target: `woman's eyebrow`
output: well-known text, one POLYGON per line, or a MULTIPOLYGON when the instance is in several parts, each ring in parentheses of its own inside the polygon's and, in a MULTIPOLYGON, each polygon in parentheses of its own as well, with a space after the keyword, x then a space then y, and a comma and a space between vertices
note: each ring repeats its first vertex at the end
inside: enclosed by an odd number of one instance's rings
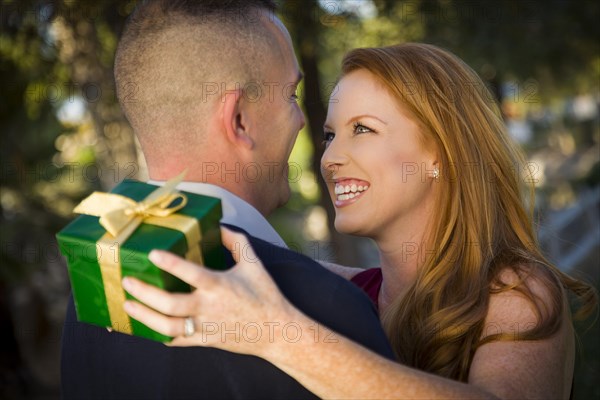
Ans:
POLYGON ((370 118, 375 119, 379 121, 385 125, 387 125, 389 124, 385 121, 373 115, 369 114, 360 114, 362 115, 355 116, 349 119, 347 123, 346 124, 348 125, 358 120, 366 118, 370 118))

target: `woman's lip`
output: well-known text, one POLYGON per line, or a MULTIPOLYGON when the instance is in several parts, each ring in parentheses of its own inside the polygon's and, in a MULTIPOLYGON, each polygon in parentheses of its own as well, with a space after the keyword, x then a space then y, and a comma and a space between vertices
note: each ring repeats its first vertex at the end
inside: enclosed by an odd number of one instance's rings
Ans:
POLYGON ((353 198, 345 200, 338 200, 337 197, 334 200, 334 204, 336 208, 341 208, 352 204, 359 200, 363 195, 364 192, 360 192, 362 193, 356 194, 353 198))
POLYGON ((338 195, 334 193, 333 196, 334 196, 333 201, 335 207, 338 208, 344 207, 352 204, 359 200, 364 194, 368 189, 361 192, 353 192, 354 197, 343 200, 338 200, 338 195))
POLYGON ((364 180, 358 178, 348 177, 345 177, 341 178, 336 178, 331 181, 335 184, 341 184, 342 182, 345 184, 350 184, 353 182, 359 184, 357 183, 362 183, 368 185, 370 185, 370 183, 364 180))
POLYGON ((349 177, 344 177, 342 178, 337 178, 333 180, 334 185, 332 191, 333 202, 336 207, 343 207, 355 203, 370 187, 370 182, 361 179, 349 177), (348 198, 341 200, 338 198, 347 196, 352 196, 352 198, 348 198))
POLYGON ((354 192, 365 190, 370 187, 370 182, 361 179, 351 178, 346 178, 344 179, 339 179, 334 181, 334 186, 333 190, 336 195, 346 192, 350 192, 350 191, 354 192))

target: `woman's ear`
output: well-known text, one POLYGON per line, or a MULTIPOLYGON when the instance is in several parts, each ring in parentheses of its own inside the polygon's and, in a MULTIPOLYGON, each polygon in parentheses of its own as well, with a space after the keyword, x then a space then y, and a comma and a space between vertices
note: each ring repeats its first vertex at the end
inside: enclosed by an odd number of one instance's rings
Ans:
POLYGON ((432 162, 432 167, 430 171, 431 175, 432 178, 437 181, 439 179, 440 175, 440 168, 439 164, 436 159, 436 161, 433 164, 432 162))
POLYGON ((251 150, 254 146, 254 141, 251 136, 249 131, 250 123, 250 111, 248 108, 248 103, 244 102, 242 89, 237 89, 226 92, 223 98, 222 115, 222 121, 226 138, 232 143, 237 146, 241 146, 251 150))

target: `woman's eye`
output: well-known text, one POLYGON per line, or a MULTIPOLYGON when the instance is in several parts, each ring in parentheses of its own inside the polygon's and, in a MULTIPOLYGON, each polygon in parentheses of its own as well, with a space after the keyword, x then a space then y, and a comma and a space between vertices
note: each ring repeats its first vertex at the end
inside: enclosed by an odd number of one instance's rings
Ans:
POLYGON ((357 134, 372 132, 373 131, 369 128, 359 123, 355 123, 354 128, 354 133, 357 134))
POLYGON ((334 138, 335 137, 335 133, 330 131, 325 131, 323 135, 323 142, 326 144, 330 143, 334 138))

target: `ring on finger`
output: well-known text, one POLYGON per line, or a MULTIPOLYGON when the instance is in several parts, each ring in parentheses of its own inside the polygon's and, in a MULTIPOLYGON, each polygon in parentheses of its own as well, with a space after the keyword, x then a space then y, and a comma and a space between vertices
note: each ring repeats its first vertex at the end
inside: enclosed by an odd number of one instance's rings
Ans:
POLYGON ((184 319, 184 335, 185 337, 189 337, 195 334, 195 325, 194 321, 192 317, 188 317, 184 319))

